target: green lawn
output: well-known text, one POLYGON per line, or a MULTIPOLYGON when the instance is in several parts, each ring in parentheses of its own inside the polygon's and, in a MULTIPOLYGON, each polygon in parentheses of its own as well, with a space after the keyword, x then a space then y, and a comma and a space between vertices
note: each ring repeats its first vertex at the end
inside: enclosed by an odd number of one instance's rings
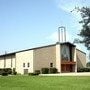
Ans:
POLYGON ((10 76, 4 77, 0 76, 0 90, 90 90, 90 77, 43 77, 35 76, 37 77, 31 76, 10 76))

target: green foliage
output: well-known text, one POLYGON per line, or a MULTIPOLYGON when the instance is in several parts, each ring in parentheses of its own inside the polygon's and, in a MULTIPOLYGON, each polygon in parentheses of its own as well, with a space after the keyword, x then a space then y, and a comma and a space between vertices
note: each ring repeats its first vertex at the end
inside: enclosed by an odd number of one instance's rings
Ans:
POLYGON ((23 76, 19 76, 15 75, 17 76, 12 76, 8 77, 10 76, 4 77, 0 77, 0 90, 90 90, 90 77, 87 77, 83 76, 85 77, 81 76, 83 77, 78 76, 74 77, 76 76, 72 77, 74 76, 71 77, 70 76, 68 77, 63 76, 61 77, 53 77, 55 76, 51 77, 39 77, 41 76, 37 77, 36 76, 28 77, 30 76, 25 76, 21 75, 23 76))
POLYGON ((55 68, 42 68, 41 71, 42 74, 48 74, 57 73, 57 69, 55 68))
POLYGON ((40 70, 35 70, 35 72, 33 73, 28 73, 29 76, 35 76, 40 74, 40 70))
POLYGON ((3 71, 3 69, 0 69, 0 75, 2 75, 3 71))
POLYGON ((36 73, 28 73, 29 76, 35 76, 39 74, 36 73))
POLYGON ((17 72, 13 72, 13 75, 17 75, 17 72))
POLYGON ((3 75, 12 74, 12 69, 10 68, 3 68, 1 69, 0 70, 0 75, 3 75))
POLYGON ((40 74, 40 70, 35 70, 35 74, 39 75, 40 74))
POLYGON ((13 68, 12 73, 14 75, 18 74, 17 73, 15 68, 13 68))
POLYGON ((78 68, 77 72, 90 72, 90 68, 78 68))
POLYGON ((84 43, 88 50, 89 48, 90 50, 90 8, 86 7, 82 7, 81 9, 78 9, 81 14, 82 19, 79 23, 83 24, 82 25, 82 28, 80 34, 78 35, 82 37, 84 39, 80 41, 80 43, 84 43))
POLYGON ((2 72, 2 76, 8 76, 8 73, 4 71, 2 72))
POLYGON ((4 68, 6 69, 2 69, 9 74, 12 74, 12 69, 10 68, 4 68))
POLYGON ((40 73, 40 71, 41 70, 35 70, 35 72, 33 73, 28 73, 28 75, 33 76, 41 74, 39 73, 46 74, 48 74, 57 73, 57 69, 55 68, 42 68, 40 73))
POLYGON ((88 67, 90 67, 90 62, 89 62, 85 65, 88 67))
POLYGON ((49 68, 42 68, 41 71, 42 74, 49 74, 49 68))
POLYGON ((51 71, 48 73, 57 73, 57 69, 55 68, 50 68, 49 70, 51 71))

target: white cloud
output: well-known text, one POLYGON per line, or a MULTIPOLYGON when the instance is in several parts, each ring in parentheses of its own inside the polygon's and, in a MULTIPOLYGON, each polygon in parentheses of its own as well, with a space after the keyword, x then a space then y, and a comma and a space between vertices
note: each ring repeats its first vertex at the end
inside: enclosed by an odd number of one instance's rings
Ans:
POLYGON ((72 14, 72 17, 73 15, 75 19, 80 20, 81 18, 79 11, 78 13, 76 9, 75 11, 75 7, 79 7, 88 6, 90 1, 86 0, 53 0, 56 1, 57 7, 62 10, 68 13, 72 14), (74 12, 71 12, 72 11, 74 12))

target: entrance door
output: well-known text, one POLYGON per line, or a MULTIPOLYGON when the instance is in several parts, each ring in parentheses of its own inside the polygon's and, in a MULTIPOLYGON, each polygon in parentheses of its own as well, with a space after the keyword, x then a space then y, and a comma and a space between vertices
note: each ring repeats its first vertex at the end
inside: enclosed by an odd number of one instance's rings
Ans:
POLYGON ((66 65, 66 71, 68 72, 72 72, 72 65, 66 65))
POLYGON ((72 72, 72 65, 67 64, 63 64, 62 66, 61 64, 61 68, 62 72, 72 72))
POLYGON ((24 74, 28 74, 28 69, 24 69, 24 74))

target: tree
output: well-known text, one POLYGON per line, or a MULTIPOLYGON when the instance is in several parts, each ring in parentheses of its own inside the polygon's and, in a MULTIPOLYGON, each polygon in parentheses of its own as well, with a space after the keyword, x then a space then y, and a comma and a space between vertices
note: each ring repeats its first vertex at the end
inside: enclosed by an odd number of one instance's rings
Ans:
POLYGON ((82 7, 81 9, 77 8, 81 15, 82 19, 79 23, 82 24, 82 28, 79 34, 77 34, 83 38, 84 39, 79 41, 80 43, 84 43, 88 50, 90 50, 90 8, 86 7, 82 7))
POLYGON ((90 67, 90 62, 87 62, 86 66, 89 67, 90 67))

